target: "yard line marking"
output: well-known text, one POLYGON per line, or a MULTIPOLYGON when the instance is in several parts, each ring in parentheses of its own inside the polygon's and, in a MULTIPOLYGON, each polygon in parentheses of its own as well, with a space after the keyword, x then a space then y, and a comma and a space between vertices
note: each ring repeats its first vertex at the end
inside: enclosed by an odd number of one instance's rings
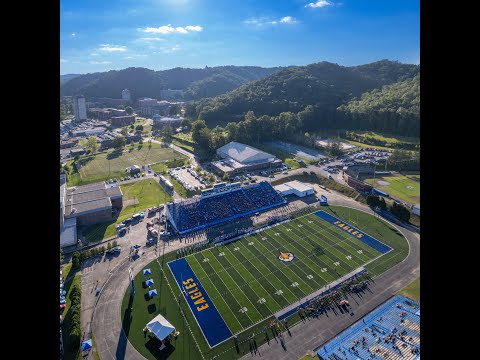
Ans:
MULTIPOLYGON (((208 279, 219 295, 220 293, 215 284, 210 278, 207 272, 201 267, 200 262, 196 258, 195 256, 191 257, 197 262, 202 270, 206 275, 208 279)), ((239 325, 241 329, 245 328, 243 326, 238 319, 228 303, 224 300, 225 303, 239 325)), ((206 292, 207 290, 204 285, 205 284, 201 284, 205 287, 206 292)), ((240 305, 238 302, 237 300, 237 304, 240 305)), ((213 301, 212 297, 211 300, 212 301, 213 301)))

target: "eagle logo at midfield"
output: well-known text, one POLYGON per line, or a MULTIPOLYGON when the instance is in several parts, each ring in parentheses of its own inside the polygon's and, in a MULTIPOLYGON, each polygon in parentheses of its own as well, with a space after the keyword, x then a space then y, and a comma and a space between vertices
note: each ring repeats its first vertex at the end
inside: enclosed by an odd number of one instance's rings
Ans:
POLYGON ((279 260, 285 262, 293 261, 294 257, 293 253, 289 252, 284 252, 280 251, 280 255, 278 257, 279 260))

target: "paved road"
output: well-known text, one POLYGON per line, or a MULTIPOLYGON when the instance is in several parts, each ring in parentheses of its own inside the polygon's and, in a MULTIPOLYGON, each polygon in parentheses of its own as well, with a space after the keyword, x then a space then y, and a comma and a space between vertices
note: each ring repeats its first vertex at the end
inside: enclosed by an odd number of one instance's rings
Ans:
MULTIPOLYGON (((419 255, 420 235, 403 228, 399 228, 409 241, 410 247, 410 253, 406 260, 375 279, 375 283, 371 287, 372 293, 367 293, 360 299, 351 299, 354 316, 345 315, 322 317, 318 320, 311 320, 290 329, 292 337, 285 335, 286 345, 286 351, 274 341, 260 347, 261 358, 272 359, 293 359, 301 357, 309 350, 313 350, 386 300, 397 291, 420 275, 420 262, 419 255)), ((91 325, 96 342, 96 346, 102 360, 121 359, 139 359, 143 358, 128 341, 121 327, 121 318, 120 309, 124 293, 128 286, 128 269, 132 266, 134 274, 138 273, 143 267, 155 258, 154 248, 146 248, 145 254, 135 261, 130 262, 124 258, 113 268, 108 269, 107 280, 101 282, 102 289, 94 313, 93 321, 91 325)), ((372 213, 368 207, 340 194, 333 191, 328 191, 329 201, 333 205, 340 205, 352 207, 372 213)), ((175 250, 186 244, 176 241, 171 245, 165 248, 166 252, 175 250)), ((84 282, 83 289, 88 292, 90 287, 94 286, 91 277, 96 273, 91 272, 90 283, 84 282)), ((90 314, 94 310, 93 303, 89 304, 90 314)), ((326 192, 318 187, 319 193, 326 192)), ((246 358, 252 356, 248 354, 246 358)))
MULTIPOLYGON (((126 336, 122 329, 121 322, 121 304, 126 290, 129 285, 128 276, 128 270, 131 266, 134 276, 149 263, 156 258, 155 247, 143 248, 140 252, 145 253, 134 261, 129 261, 125 254, 118 263, 115 268, 111 268, 101 284, 102 288, 96 307, 94 309, 94 302, 89 304, 91 310, 89 315, 85 315, 86 319, 82 318, 82 326, 84 320, 90 322, 93 313, 93 319, 91 326, 95 339, 97 352, 102 360, 125 359, 129 359, 137 360, 144 359, 133 347, 127 340, 126 336)), ((158 251, 164 253, 170 252, 191 244, 182 242, 176 240, 163 247, 163 242, 159 242, 158 251)), ((91 287, 95 285, 92 281, 90 276, 90 285, 82 285, 82 312, 83 306, 84 288, 88 295, 91 299, 93 294, 89 294, 91 287)), ((95 272, 96 277, 99 272, 95 272)))

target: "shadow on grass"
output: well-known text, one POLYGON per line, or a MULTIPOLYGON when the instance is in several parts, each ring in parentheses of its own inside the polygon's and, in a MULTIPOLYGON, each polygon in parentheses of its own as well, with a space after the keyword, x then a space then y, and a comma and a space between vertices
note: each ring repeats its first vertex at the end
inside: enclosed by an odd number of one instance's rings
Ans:
POLYGON ((175 346, 169 342, 164 349, 160 351, 159 348, 161 346, 161 342, 158 339, 151 335, 147 335, 146 340, 145 346, 150 353, 156 358, 154 359, 167 359, 173 352, 175 350, 175 346))
POLYGON ((157 310, 156 304, 152 304, 148 305, 147 309, 149 314, 152 314, 156 312, 157 310))
MULTIPOLYGON (((86 241, 89 243, 94 243, 101 242, 105 236, 108 226, 109 226, 117 221, 118 215, 110 221, 96 224, 85 227, 82 231, 86 241)), ((112 236, 114 235, 116 234, 112 234, 112 236)))
POLYGON ((123 152, 122 149, 117 149, 112 152, 107 154, 106 158, 107 160, 111 160, 117 158, 122 155, 123 152))

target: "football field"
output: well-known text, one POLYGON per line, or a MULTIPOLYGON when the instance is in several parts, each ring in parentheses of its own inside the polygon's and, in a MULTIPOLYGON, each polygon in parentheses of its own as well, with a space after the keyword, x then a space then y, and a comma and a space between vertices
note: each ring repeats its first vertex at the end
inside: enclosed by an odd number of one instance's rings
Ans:
POLYGON ((203 333, 211 347, 238 333, 270 317, 280 310, 306 297, 343 276, 388 253, 392 249, 358 229, 322 211, 319 211, 233 242, 196 253, 169 263, 170 268, 203 333), (224 335, 214 334, 217 330, 212 330, 213 321, 208 321, 210 317, 224 320, 225 326, 217 331, 223 331, 224 335))

